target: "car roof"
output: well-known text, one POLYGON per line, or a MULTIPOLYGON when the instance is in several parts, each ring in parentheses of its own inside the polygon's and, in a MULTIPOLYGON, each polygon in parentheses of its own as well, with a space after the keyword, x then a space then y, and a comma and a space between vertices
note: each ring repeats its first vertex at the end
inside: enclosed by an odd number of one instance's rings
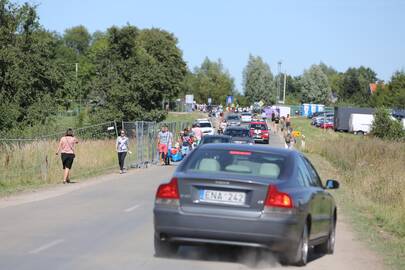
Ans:
POLYGON ((228 138, 226 139, 231 138, 231 136, 225 135, 206 135, 202 137, 205 138, 228 138))
POLYGON ((247 151, 272 153, 281 155, 286 156, 294 155, 297 153, 295 150, 285 149, 286 148, 271 147, 267 145, 260 145, 232 144, 225 144, 214 143, 210 144, 207 144, 201 145, 201 149, 208 150, 228 150, 247 151))
POLYGON ((237 130, 248 130, 248 127, 238 126, 229 126, 231 127, 227 127, 226 130, 232 130, 230 129, 237 130))
POLYGON ((249 124, 268 124, 264 121, 253 121, 249 124))

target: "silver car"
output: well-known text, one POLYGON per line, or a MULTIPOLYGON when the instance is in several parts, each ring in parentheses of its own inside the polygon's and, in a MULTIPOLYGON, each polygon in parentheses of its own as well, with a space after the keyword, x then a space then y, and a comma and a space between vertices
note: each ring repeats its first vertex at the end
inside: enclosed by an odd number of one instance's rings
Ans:
POLYGON ((240 126, 241 124, 241 119, 240 115, 235 114, 231 114, 227 116, 226 119, 227 126, 240 126))
POLYGON ((314 245, 320 252, 333 253, 335 240, 335 228, 337 216, 337 209, 334 199, 327 189, 338 188, 339 184, 336 180, 328 180, 324 186, 313 166, 301 153, 285 149, 257 146, 230 144, 206 144, 197 148, 180 164, 169 183, 160 185, 156 194, 154 213, 154 234, 155 252, 157 256, 168 256, 176 253, 180 245, 189 244, 219 244, 265 248, 277 252, 284 261, 298 265, 305 265, 307 261, 309 246, 314 245))

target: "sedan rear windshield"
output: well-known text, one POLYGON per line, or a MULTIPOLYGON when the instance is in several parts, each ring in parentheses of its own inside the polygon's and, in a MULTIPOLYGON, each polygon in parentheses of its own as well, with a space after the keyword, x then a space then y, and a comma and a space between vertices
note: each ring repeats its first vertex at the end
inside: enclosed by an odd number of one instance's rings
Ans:
POLYGON ((267 125, 263 124, 251 124, 250 127, 251 129, 266 130, 267 130, 267 125))
POLYGON ((224 135, 227 135, 233 137, 249 137, 250 135, 250 134, 249 130, 245 129, 229 129, 229 128, 225 130, 224 135))
POLYGON ((211 123, 207 122, 200 122, 199 125, 199 127, 212 127, 211 123))
POLYGON ((271 179, 278 179, 285 166, 286 157, 278 155, 278 154, 257 152, 233 150, 212 150, 208 151, 197 151, 187 160, 187 164, 185 164, 184 171, 190 172, 213 173, 224 173, 264 177, 271 179))
POLYGON ((202 142, 203 144, 210 143, 230 143, 231 141, 232 140, 228 137, 226 137, 204 136, 203 138, 203 142, 202 142))
POLYGON ((240 120, 240 117, 237 115, 231 115, 226 118, 229 120, 240 120))

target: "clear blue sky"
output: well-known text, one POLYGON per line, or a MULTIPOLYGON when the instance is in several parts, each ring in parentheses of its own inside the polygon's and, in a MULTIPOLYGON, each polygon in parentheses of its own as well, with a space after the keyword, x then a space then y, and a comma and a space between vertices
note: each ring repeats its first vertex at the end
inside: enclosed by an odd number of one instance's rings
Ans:
POLYGON ((207 55, 211 59, 221 58, 224 65, 235 79, 237 89, 242 89, 242 72, 250 53, 262 56, 272 69, 273 73, 277 72, 277 61, 283 60, 283 69, 294 76, 300 74, 312 64, 322 61, 340 71, 345 71, 348 67, 364 65, 370 67, 376 71, 380 79, 388 80, 394 71, 405 68, 405 0, 399 0, 255 0, 205 0, 201 1, 183 0, 150 0, 146 1, 124 0, 38 0, 40 21, 47 29, 63 33, 64 29, 81 24, 87 27, 89 31, 104 30, 113 25, 122 26, 128 23, 141 28, 157 27, 173 32, 179 41, 179 45, 190 68, 199 65, 207 55))

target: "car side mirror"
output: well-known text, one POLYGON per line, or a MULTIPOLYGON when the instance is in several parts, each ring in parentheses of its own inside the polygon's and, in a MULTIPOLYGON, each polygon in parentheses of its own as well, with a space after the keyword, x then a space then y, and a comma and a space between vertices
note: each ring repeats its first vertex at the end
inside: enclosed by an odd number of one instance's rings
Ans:
POLYGON ((340 184, 339 183, 338 181, 332 179, 328 179, 326 182, 326 186, 325 184, 326 189, 338 189, 340 184))

